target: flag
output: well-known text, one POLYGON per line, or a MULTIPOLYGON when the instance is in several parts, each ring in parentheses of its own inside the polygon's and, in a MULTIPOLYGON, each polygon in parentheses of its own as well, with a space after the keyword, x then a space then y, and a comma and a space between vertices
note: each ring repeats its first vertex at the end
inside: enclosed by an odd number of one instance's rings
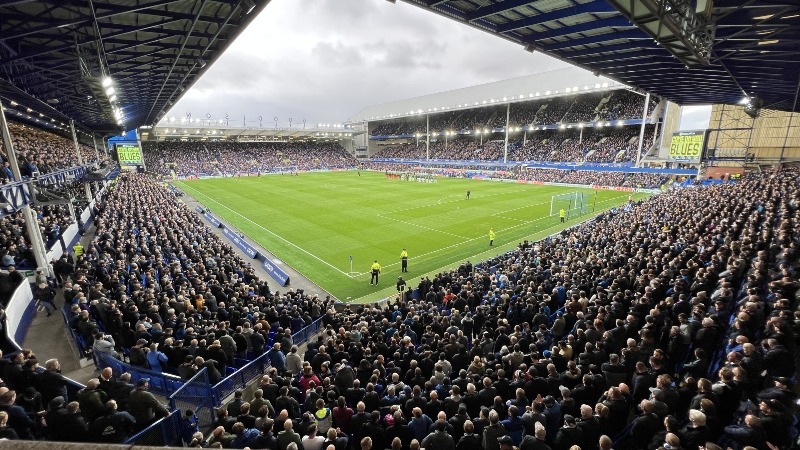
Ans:
POLYGON ((350 262, 354 261, 353 260, 353 259, 352 255, 349 256, 350 262))

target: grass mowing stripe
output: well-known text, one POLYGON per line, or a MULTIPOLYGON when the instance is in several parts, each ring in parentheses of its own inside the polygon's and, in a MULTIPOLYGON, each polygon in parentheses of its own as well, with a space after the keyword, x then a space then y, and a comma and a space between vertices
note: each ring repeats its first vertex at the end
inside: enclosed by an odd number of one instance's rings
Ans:
POLYGON ((551 195, 577 191, 591 193, 598 208, 606 202, 622 204, 627 193, 621 196, 619 192, 521 184, 444 178, 437 183, 402 182, 385 178, 382 173, 363 172, 360 178, 355 172, 307 173, 298 177, 272 176, 198 180, 178 183, 223 218, 273 254, 339 299, 375 297, 382 289, 367 285, 369 266, 375 258, 383 265, 382 286, 392 285, 400 272, 399 253, 404 246, 410 251, 409 272, 403 276, 409 280, 444 267, 450 267, 478 254, 492 256, 508 246, 561 225, 556 217, 549 217, 551 195), (497 233, 495 247, 488 246, 488 231, 491 226, 497 233), (470 201, 465 198, 466 190, 473 192, 470 201), (351 274, 349 256, 353 256, 353 269, 351 274))

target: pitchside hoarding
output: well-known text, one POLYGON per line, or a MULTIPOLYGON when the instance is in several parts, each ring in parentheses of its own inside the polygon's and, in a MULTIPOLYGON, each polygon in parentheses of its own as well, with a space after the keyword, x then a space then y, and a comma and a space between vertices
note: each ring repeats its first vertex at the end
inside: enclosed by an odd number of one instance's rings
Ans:
POLYGON ((669 151, 669 157, 671 161, 695 163, 699 163, 703 155, 705 144, 706 130, 691 130, 689 131, 679 131, 672 134, 669 151))

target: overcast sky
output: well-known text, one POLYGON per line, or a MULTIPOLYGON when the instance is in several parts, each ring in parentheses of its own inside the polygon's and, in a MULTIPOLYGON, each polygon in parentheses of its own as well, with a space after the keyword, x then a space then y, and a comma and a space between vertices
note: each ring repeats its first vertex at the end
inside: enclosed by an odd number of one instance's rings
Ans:
POLYGON ((204 118, 209 113, 215 121, 229 115, 232 126, 246 116, 248 122, 256 122, 261 115, 265 124, 277 117, 283 126, 291 116, 293 125, 302 125, 303 119, 309 124, 344 121, 366 106, 567 67, 565 63, 538 53, 530 54, 518 45, 403 2, 391 3, 385 0, 273 0, 170 111, 166 116, 204 118))

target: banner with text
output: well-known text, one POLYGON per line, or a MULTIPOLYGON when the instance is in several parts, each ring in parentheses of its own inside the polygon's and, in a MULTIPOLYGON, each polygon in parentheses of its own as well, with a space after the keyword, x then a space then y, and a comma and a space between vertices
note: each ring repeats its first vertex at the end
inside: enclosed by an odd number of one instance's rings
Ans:
POLYGON ((254 259, 258 257, 258 252, 249 244, 241 237, 227 227, 223 227, 223 234, 232 241, 238 247, 243 251, 249 256, 254 259))
POLYGON ((141 149, 138 145, 132 144, 116 144, 116 150, 120 166, 140 166, 144 164, 141 149))
POLYGON ((706 130, 692 130, 690 131, 679 131, 672 134, 669 151, 669 159, 672 161, 699 163, 701 159, 704 151, 706 130))
POLYGON ((275 263, 268 259, 264 257, 264 261, 263 266, 264 270, 277 281, 279 282, 281 286, 286 286, 289 282, 289 276, 284 271, 277 267, 275 263))

